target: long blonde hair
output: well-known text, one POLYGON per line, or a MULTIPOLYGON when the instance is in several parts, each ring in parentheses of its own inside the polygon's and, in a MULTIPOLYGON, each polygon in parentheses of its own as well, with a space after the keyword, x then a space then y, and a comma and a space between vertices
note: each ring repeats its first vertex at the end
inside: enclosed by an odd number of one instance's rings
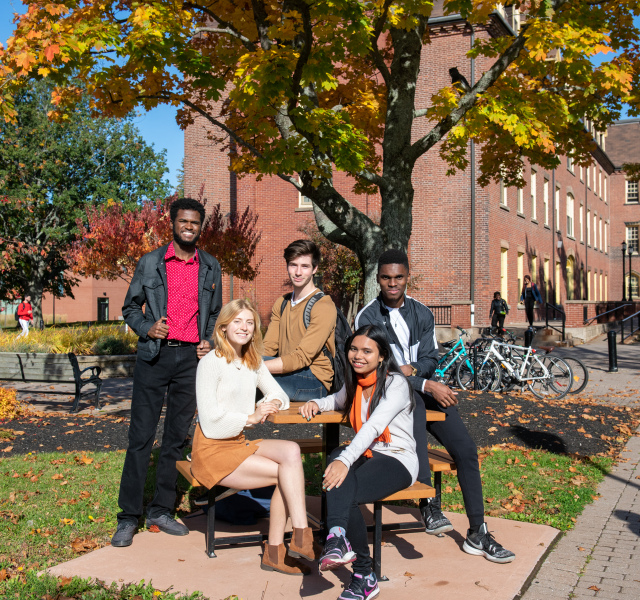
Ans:
POLYGON ((242 310, 249 310, 252 314, 255 324, 254 332, 251 340, 242 347, 242 361, 249 369, 256 370, 259 368, 262 361, 263 347, 260 318, 256 309, 250 301, 245 299, 238 299, 230 302, 222 308, 215 325, 213 337, 215 345, 215 351, 217 356, 225 358, 229 364, 234 360, 235 356, 234 350, 227 340, 225 331, 223 331, 235 318, 242 310))

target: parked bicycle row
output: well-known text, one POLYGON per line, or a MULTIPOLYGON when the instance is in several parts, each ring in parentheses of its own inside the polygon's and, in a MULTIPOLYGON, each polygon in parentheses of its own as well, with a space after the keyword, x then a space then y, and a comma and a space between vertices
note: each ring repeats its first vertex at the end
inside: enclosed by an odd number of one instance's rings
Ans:
POLYGON ((458 326, 459 335, 458 340, 452 340, 441 344, 445 351, 441 356, 435 374, 438 380, 448 385, 456 385, 462 389, 470 389, 506 392, 514 390, 524 391, 528 389, 538 398, 550 398, 559 399, 569 393, 578 394, 587 387, 589 376, 586 366, 577 358, 565 354, 560 355, 551 347, 534 348, 517 344, 517 337, 513 332, 503 329, 495 329, 471 342, 465 343, 465 338, 470 339, 469 333, 458 326))

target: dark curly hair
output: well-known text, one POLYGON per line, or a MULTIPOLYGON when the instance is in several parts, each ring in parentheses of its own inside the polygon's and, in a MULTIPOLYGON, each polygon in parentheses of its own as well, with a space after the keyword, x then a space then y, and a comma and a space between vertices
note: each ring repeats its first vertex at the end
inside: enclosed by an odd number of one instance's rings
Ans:
POLYGON ((176 199, 171 205, 170 212, 171 223, 173 223, 177 216, 178 210, 189 210, 196 211, 200 214, 201 220, 201 224, 203 224, 205 219, 205 208, 200 202, 192 198, 186 197, 176 199))
POLYGON ((403 265, 409 272, 409 265, 408 258, 405 252, 397 249, 391 249, 386 251, 381 254, 378 260, 378 272, 382 266, 389 264, 398 264, 403 265))

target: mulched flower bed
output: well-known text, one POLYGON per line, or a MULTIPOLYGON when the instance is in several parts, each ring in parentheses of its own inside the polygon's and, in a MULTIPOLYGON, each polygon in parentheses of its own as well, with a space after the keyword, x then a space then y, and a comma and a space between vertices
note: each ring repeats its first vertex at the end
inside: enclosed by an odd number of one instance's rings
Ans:
MULTIPOLYGON (((502 443, 509 443, 524 447, 579 455, 616 454, 640 424, 640 410, 595 402, 591 400, 570 397, 559 401, 540 401, 528 394, 469 393, 459 393, 459 410, 472 436, 480 448, 502 443)), ((127 415, 97 415, 81 416, 39 413, 0 423, 0 456, 33 452, 74 451, 113 451, 126 449, 129 420, 127 415)), ((266 424, 247 431, 248 438, 307 438, 321 435, 321 425, 276 425, 266 424)), ((352 437, 352 430, 341 427, 343 440, 352 437)), ((156 447, 161 443, 163 420, 161 422, 156 440, 156 447)))

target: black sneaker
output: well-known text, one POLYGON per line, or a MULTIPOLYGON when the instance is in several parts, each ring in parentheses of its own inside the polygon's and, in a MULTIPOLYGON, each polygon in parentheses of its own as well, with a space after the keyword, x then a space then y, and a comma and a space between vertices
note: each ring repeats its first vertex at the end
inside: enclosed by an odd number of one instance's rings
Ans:
POLYGON ((177 521, 169 514, 162 514, 156 517, 147 517, 146 522, 147 528, 156 525, 161 531, 171 535, 182 536, 189 534, 189 529, 183 524, 177 521))
POLYGON ((373 571, 370 575, 365 577, 361 574, 356 573, 352 574, 350 583, 343 591, 337 600, 368 600, 376 597, 379 593, 379 589, 377 579, 373 571))
POLYGON ((339 535, 329 534, 327 538, 321 555, 319 559, 319 570, 322 571, 332 570, 338 567, 356 561, 356 554, 352 550, 348 540, 343 536, 339 535))
POLYGON ((447 517, 444 516, 439 506, 432 502, 429 501, 420 507, 421 512, 425 525, 425 531, 427 534, 434 535, 442 534, 453 530, 453 526, 447 517))
POLYGON ((126 547, 131 545, 133 537, 137 529, 137 524, 129 521, 125 521, 118 523, 117 529, 111 540, 111 545, 114 547, 126 547))
POLYGON ((477 533, 473 533, 469 530, 465 541, 463 545, 463 550, 468 554, 485 556, 489 561, 499 563, 507 563, 512 562, 515 558, 515 554, 507 549, 503 548, 488 531, 486 523, 483 523, 477 533))

